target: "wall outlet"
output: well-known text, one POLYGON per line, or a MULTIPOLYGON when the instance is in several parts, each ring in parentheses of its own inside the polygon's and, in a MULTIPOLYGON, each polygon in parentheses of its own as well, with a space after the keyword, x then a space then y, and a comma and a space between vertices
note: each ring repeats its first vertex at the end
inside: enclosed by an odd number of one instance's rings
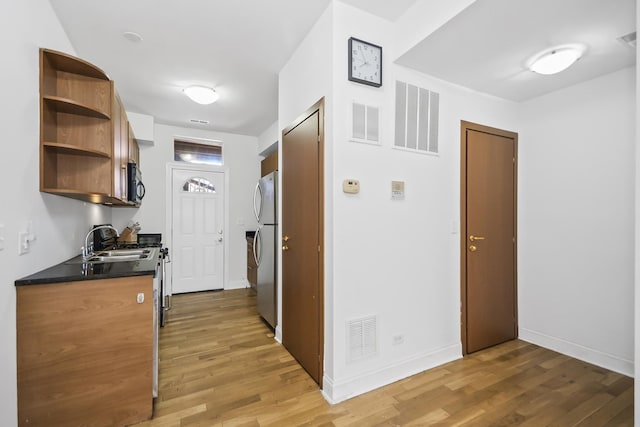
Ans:
POLYGON ((399 335, 394 335, 392 339, 393 341, 393 345, 400 345, 404 343, 404 336, 401 334, 397 334, 399 335))

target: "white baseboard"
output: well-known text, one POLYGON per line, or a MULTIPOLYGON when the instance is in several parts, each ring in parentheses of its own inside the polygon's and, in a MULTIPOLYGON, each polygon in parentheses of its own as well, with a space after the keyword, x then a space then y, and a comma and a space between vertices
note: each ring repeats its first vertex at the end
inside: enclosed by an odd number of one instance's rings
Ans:
POLYGON ((622 374, 630 377, 634 377, 634 361, 625 359, 621 357, 590 348, 559 338, 551 336, 524 328, 519 328, 519 339, 538 345, 569 356, 622 374))
POLYGON ((224 290, 242 289, 247 288, 250 286, 248 281, 245 279, 241 279, 239 280, 229 281, 225 287, 224 286, 224 290))
POLYGON ((437 350, 412 357, 383 368, 346 379, 335 381, 325 375, 323 379, 323 388, 322 393, 325 399, 331 404, 335 404, 416 374, 462 357, 462 351, 461 344, 455 344, 437 350))

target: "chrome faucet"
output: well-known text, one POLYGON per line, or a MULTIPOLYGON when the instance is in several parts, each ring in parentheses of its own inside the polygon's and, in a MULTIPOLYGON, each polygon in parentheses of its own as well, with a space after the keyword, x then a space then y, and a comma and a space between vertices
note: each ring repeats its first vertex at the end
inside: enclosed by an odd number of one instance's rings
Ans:
POLYGON ((92 242, 90 248, 88 241, 90 235, 95 231, 101 229, 110 229, 115 230, 116 238, 120 237, 117 229, 110 225, 102 225, 94 228, 90 230, 87 234, 85 238, 84 245, 82 248, 82 254, 83 260, 86 260, 93 255, 94 246, 94 242, 92 242))

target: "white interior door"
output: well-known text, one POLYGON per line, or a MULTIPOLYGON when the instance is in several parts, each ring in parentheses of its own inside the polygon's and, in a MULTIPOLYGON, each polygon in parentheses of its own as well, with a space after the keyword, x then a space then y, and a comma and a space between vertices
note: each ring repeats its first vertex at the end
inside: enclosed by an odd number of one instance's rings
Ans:
POLYGON ((173 293, 181 293, 223 289, 224 243, 224 172, 219 172, 172 169, 172 208, 173 276, 173 293))

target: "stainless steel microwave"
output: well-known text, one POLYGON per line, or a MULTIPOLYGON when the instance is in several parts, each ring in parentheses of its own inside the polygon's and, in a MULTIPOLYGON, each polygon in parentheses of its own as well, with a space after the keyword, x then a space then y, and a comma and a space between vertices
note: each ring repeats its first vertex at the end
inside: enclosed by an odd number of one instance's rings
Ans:
POLYGON ((145 187, 142 181, 141 172, 139 168, 135 162, 129 162, 127 166, 128 191, 127 197, 128 201, 138 204, 141 202, 144 197, 145 193, 145 187))

